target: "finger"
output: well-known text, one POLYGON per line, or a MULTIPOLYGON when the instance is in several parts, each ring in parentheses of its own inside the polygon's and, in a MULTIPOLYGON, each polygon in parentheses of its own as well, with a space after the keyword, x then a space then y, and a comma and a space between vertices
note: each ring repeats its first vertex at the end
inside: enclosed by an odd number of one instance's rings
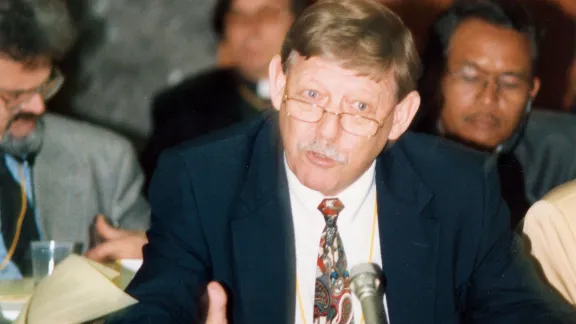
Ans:
POLYGON ((109 241, 98 245, 92 249, 88 251, 85 255, 85 257, 98 262, 102 262, 116 260, 121 258, 121 244, 116 241, 109 241))
POLYGON ((103 214, 99 214, 96 219, 96 230, 101 237, 105 240, 111 240, 120 238, 126 236, 129 232, 119 229, 115 228, 108 223, 103 214))
POLYGON ((227 323, 226 314, 226 310, 227 298, 226 293, 223 287, 219 283, 212 281, 214 282, 209 283, 207 288, 209 297, 208 312, 206 324, 223 324, 227 323))
POLYGON ((107 241, 96 246, 85 254, 86 257, 99 262, 108 261, 106 260, 113 261, 124 258, 135 259, 142 259, 143 257, 142 250, 144 245, 148 243, 146 236, 143 232, 135 232, 131 235, 128 235, 118 239, 107 241))

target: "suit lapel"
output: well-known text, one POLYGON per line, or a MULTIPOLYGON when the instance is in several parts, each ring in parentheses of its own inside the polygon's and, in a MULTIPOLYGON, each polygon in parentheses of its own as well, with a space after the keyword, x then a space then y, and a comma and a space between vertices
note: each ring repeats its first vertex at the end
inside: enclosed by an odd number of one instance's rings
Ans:
POLYGON ((411 162, 403 152, 401 141, 382 154, 377 161, 376 181, 377 185, 379 228, 383 268, 387 280, 386 293, 389 316, 392 323, 418 323, 423 318, 434 318, 434 302, 438 253, 438 247, 440 227, 438 220, 425 213, 424 208, 431 200, 432 194, 425 186, 411 167, 411 162))
POLYGON ((235 317, 243 319, 242 323, 284 323, 291 323, 295 315, 295 258, 294 235, 286 177, 281 148, 276 128, 277 121, 272 117, 256 140, 248 174, 231 227, 233 240, 235 278, 239 291, 233 292, 241 297, 236 300, 235 317))

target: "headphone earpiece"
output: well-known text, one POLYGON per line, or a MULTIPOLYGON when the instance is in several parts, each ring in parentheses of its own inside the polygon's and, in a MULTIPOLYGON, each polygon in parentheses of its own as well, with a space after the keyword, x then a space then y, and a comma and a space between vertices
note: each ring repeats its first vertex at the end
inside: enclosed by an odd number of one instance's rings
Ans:
POLYGON ((531 113, 532 108, 532 104, 533 100, 532 98, 529 98, 526 104, 525 109, 525 113, 527 114, 531 113))

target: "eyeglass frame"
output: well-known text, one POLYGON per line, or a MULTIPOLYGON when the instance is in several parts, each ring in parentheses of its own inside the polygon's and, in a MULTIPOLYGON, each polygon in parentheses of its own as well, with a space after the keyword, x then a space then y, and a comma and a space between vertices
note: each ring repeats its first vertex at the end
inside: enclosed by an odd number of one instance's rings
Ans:
POLYGON ((37 94, 41 96, 44 102, 54 97, 62 87, 65 81, 65 77, 61 70, 57 67, 53 65, 49 77, 38 86, 32 89, 22 90, 14 90, 0 89, 0 102, 3 102, 6 108, 16 113, 20 109, 22 104, 27 102, 37 94), (57 82, 48 94, 42 94, 52 82, 57 82), (14 105, 13 102, 17 102, 19 97, 25 95, 29 95, 31 96, 14 105), (3 94, 7 94, 14 99, 9 99, 3 94))
MULTIPOLYGON (((510 100, 505 96, 500 95, 503 88, 500 78, 502 74, 498 75, 494 75, 494 74, 474 66, 474 69, 478 70, 479 77, 478 83, 476 86, 476 95, 478 95, 484 90, 485 90, 490 83, 494 83, 498 92, 498 96, 507 100, 510 100)), ((467 81, 462 71, 446 70, 446 74, 460 82, 467 83, 468 85, 472 85, 473 81, 467 81)), ((525 77, 520 76, 516 76, 522 84, 523 83, 526 87, 529 92, 533 87, 532 81, 525 77)))
POLYGON ((329 113, 337 117, 338 117, 340 128, 350 134, 356 136, 362 137, 371 138, 377 134, 384 124, 384 121, 380 121, 373 118, 368 117, 358 114, 354 114, 346 112, 337 112, 329 111, 324 107, 320 105, 315 103, 311 103, 294 97, 289 97, 286 92, 283 97, 283 102, 288 105, 287 101, 290 100, 298 101, 298 102, 310 105, 313 107, 321 108, 322 113, 317 121, 312 122, 302 120, 290 114, 286 106, 288 116, 289 116, 303 122, 313 123, 317 123, 322 120, 322 119, 326 113, 329 113), (346 115, 354 117, 359 118, 365 119, 372 122, 375 122, 378 126, 373 134, 369 135, 365 135, 355 134, 346 129, 342 126, 342 122, 341 115, 346 115))

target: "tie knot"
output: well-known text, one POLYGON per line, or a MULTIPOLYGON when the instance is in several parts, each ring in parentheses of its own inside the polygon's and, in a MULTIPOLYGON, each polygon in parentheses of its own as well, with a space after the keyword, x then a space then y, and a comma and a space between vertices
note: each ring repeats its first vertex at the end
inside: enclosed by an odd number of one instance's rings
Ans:
POLYGON ((337 198, 326 198, 319 204, 318 209, 323 215, 328 225, 335 225, 336 219, 339 214, 344 208, 343 203, 337 198))

